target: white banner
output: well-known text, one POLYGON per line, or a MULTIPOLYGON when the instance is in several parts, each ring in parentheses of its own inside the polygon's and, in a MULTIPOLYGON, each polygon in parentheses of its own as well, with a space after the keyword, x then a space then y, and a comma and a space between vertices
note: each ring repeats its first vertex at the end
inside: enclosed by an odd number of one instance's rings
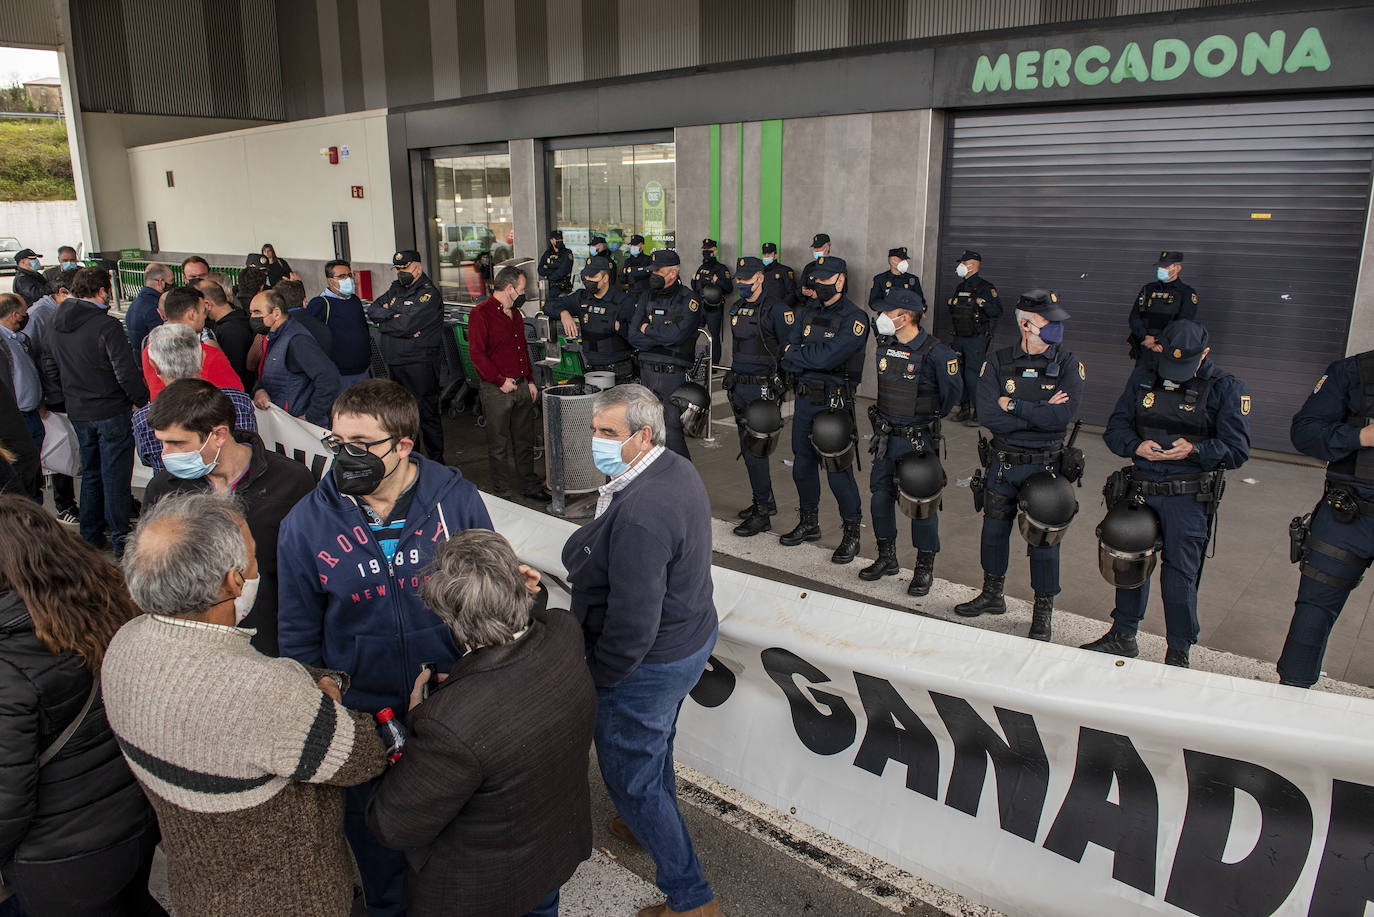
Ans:
MULTIPOLYGON (((1197 914, 1206 917, 1282 914, 1316 917, 1363 917, 1374 887, 1374 702, 1101 655, 880 608, 716 567, 712 572, 722 631, 710 666, 682 711, 677 742, 678 759, 841 840, 960 894, 1015 915, 1197 914)), ((523 560, 564 579, 561 551, 572 524, 484 494, 497 530, 510 538, 523 560)), ((263 436, 269 447, 313 461, 323 457, 316 428, 276 411, 263 436)))

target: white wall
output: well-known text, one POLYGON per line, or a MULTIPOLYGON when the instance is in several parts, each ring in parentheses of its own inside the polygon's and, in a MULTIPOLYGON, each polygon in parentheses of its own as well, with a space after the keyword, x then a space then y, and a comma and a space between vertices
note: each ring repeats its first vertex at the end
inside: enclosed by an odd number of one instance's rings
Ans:
POLYGON ((127 152, 136 225, 156 220, 161 250, 215 253, 247 253, 270 241, 283 257, 323 261, 333 257, 332 221, 348 221, 352 258, 357 262, 390 262, 395 246, 385 112, 372 111, 267 126, 132 148, 127 152), (331 146, 348 147, 349 157, 332 166, 319 152, 331 146), (364 187, 364 199, 352 199, 350 188, 356 184, 364 187), (167 187, 165 172, 174 173, 174 187, 167 187))
POLYGON ((57 250, 60 245, 77 246, 81 240, 81 226, 78 203, 74 200, 67 201, 0 202, 0 236, 12 236, 20 240, 21 247, 32 248, 40 254, 45 267, 58 264, 57 250))

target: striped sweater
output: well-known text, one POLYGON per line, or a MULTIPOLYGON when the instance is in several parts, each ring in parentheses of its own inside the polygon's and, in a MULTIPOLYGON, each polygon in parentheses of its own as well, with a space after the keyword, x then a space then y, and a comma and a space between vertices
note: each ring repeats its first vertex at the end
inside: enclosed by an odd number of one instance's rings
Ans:
POLYGON ((350 913, 357 875, 343 831, 344 789, 380 774, 386 761, 370 715, 346 710, 318 690, 315 674, 292 660, 263 657, 250 644, 250 630, 144 615, 124 625, 111 643, 101 671, 109 721, 130 766, 158 813, 174 906, 181 917, 233 917, 274 913, 326 917, 350 913))

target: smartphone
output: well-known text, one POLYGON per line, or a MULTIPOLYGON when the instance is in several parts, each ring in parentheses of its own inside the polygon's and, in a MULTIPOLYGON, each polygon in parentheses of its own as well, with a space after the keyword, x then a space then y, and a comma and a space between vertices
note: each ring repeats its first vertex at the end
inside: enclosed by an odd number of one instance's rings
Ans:
POLYGON ((439 678, 439 672, 437 663, 427 662, 421 665, 422 670, 428 672, 429 676, 422 688, 422 699, 427 699, 434 688, 440 683, 439 678))

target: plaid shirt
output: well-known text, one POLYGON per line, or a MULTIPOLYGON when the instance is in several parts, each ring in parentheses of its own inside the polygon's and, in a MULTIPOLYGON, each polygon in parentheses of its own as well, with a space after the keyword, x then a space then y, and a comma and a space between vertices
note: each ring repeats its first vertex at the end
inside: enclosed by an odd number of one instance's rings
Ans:
POLYGON ((658 457, 665 451, 665 447, 660 445, 650 450, 642 460, 620 475, 599 488, 599 494, 596 512, 598 518, 611 504, 614 494, 623 490, 636 478, 658 457))
MULTIPOLYGON (((143 463, 151 469, 154 474, 160 473, 165 467, 162 461, 162 446, 147 421, 151 403, 135 411, 132 420, 137 454, 143 463)), ((235 413, 235 430, 257 432, 255 407, 250 397, 242 391, 225 388, 220 389, 226 394, 234 405, 235 413)))

